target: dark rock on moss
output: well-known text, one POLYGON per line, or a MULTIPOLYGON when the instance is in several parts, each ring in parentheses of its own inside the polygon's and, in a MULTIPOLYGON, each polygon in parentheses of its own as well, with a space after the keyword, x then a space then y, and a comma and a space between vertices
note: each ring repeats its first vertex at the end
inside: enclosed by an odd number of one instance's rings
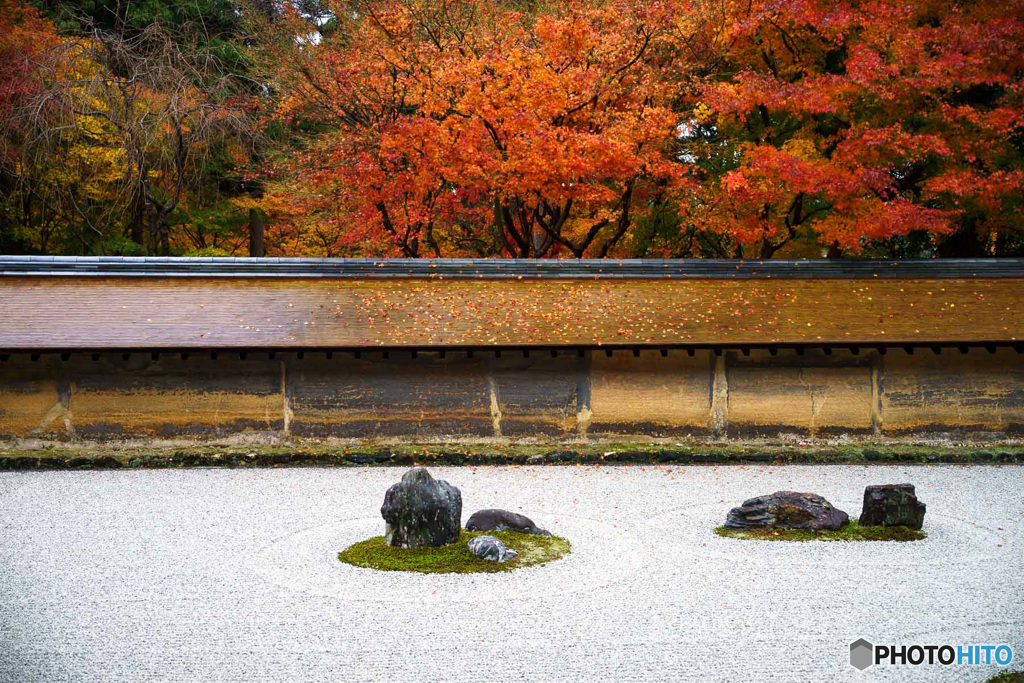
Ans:
POLYGON ((619 462, 623 463, 638 464, 648 463, 653 461, 653 455, 647 452, 636 450, 627 450, 625 451, 617 451, 612 454, 605 457, 605 461, 619 462))
POLYGON ((462 499, 460 490, 443 480, 435 480, 425 468, 417 467, 406 472, 401 481, 389 487, 380 513, 386 522, 385 539, 389 546, 407 548, 438 547, 458 541, 461 525, 462 499))
POLYGON ((742 505, 729 511, 725 525, 726 529, 762 529, 766 528, 783 529, 838 530, 848 523, 848 514, 835 508, 824 498, 813 493, 802 493, 787 491, 780 491, 775 493, 747 500, 742 505))
POLYGON ((904 526, 917 530, 922 529, 926 506, 916 498, 915 489, 912 484, 892 484, 890 485, 873 485, 865 488, 863 507, 859 522, 863 526, 904 526))
POLYGON ((567 463, 572 463, 577 461, 580 459, 580 455, 576 451, 568 450, 553 450, 541 456, 542 462, 546 464, 567 463))
POLYGON ((96 469, 115 469, 123 467, 123 463, 111 456, 105 456, 101 455, 94 458, 92 467, 96 469))
POLYGON ((481 558, 481 559, 503 563, 517 556, 516 551, 508 548, 498 539, 492 536, 483 536, 473 537, 467 544, 469 551, 474 555, 481 558))
POLYGON ((485 509, 474 513, 466 523, 466 530, 471 531, 484 531, 489 532, 510 530, 522 533, 545 536, 552 536, 550 532, 538 528, 531 519, 523 515, 500 509, 485 509))
POLYGON ((386 451, 369 452, 359 452, 348 455, 348 460, 353 463, 358 464, 380 464, 388 462, 392 459, 392 454, 386 451))
POLYGON ((38 469, 43 470, 64 470, 69 468, 68 462, 68 458, 61 456, 55 456, 51 457, 43 457, 38 460, 38 469))
POLYGON ((689 464, 692 460, 692 453, 688 451, 674 450, 659 450, 655 455, 655 461, 662 463, 682 463, 689 464))
POLYGON ((40 467, 39 459, 27 457, 8 457, 0 459, 0 471, 7 470, 28 470, 40 467))
POLYGON ((465 465, 470 459, 467 453, 451 451, 450 452, 446 451, 439 455, 439 460, 450 465, 465 465))

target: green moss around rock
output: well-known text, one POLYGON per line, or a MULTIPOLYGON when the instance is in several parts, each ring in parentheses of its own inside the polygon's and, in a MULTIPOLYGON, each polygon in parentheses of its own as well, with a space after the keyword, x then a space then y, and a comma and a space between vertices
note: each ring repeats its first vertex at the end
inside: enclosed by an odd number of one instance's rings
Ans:
POLYGON ((861 526, 856 520, 852 520, 838 531, 819 531, 796 529, 763 529, 749 530, 727 529, 724 525, 715 528, 715 533, 720 537, 746 540, 779 541, 886 541, 905 542, 921 540, 927 537, 927 533, 902 526, 885 527, 879 526, 861 526))
POLYGON ((1024 683, 1024 671, 1015 671, 1005 670, 986 680, 986 683, 1024 683))
POLYGON ((458 542, 443 547, 409 549, 393 548, 385 544, 383 536, 378 536, 356 543, 339 553, 338 558, 341 562, 355 566, 386 571, 403 571, 421 573, 492 573, 512 571, 519 568, 544 564, 559 559, 571 551, 570 541, 557 536, 538 536, 509 531, 481 533, 462 530, 458 542), (471 554, 466 545, 472 537, 488 534, 497 538, 504 544, 518 553, 517 557, 505 563, 500 563, 481 559, 471 554))

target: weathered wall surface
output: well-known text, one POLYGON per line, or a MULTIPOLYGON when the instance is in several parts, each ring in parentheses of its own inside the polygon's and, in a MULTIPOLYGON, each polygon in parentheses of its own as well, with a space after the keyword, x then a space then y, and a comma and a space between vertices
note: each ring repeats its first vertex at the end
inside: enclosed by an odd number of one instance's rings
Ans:
POLYGON ((597 352, 593 353, 589 375, 591 399, 588 432, 596 434, 626 434, 647 433, 663 435, 706 435, 712 432, 711 395, 714 377, 714 358, 709 351, 700 351, 691 356, 684 351, 670 352, 663 356, 658 351, 648 351, 635 355, 628 350, 613 353, 597 352))
POLYGON ((90 355, 76 355, 64 362, 57 361, 58 367, 63 367, 70 394, 69 411, 74 432, 82 438, 105 438, 123 436, 219 436, 246 430, 283 430, 282 366, 280 361, 272 361, 263 353, 242 361, 237 355, 212 358, 207 354, 182 356, 175 354, 161 354, 154 361, 149 354, 132 354, 126 361, 120 354, 101 354, 95 362, 90 355))
POLYGON ((896 352, 885 357, 881 405, 887 431, 894 434, 905 434, 949 430, 975 433, 988 430, 1018 435, 1024 430, 1024 360, 1012 349, 996 349, 995 353, 973 347, 967 354, 945 349, 940 355, 919 350, 912 355, 896 352))
POLYGON ((124 359, 121 354, 72 354, 65 357, 45 354, 34 360, 28 354, 15 354, 0 364, 0 437, 22 436, 65 437, 91 439, 129 437, 221 436, 247 430, 283 430, 282 362, 255 357, 242 360, 236 355, 213 359, 207 354, 182 357, 176 354, 162 354, 154 360, 150 354, 133 354, 124 359))
POLYGON ((549 351, 346 352, 232 353, 135 353, 11 354, 0 358, 0 438, 94 439, 172 437, 219 437, 256 431, 308 437, 507 437, 702 436, 747 437, 785 434, 891 436, 944 434, 996 439, 1024 432, 1024 356, 1009 348, 930 351, 890 348, 888 352, 808 349, 800 353, 793 349, 736 351, 683 350, 549 351))
POLYGON ((877 365, 880 356, 875 350, 868 354, 854 355, 846 349, 837 349, 828 355, 817 349, 809 349, 802 355, 787 353, 773 356, 766 350, 751 350, 749 357, 730 351, 726 358, 726 371, 728 386, 728 429, 732 435, 756 435, 794 431, 819 436, 842 434, 873 434, 879 418, 872 383, 873 370, 877 365))
POLYGON ((366 352, 356 358, 351 354, 333 354, 329 360, 323 353, 292 356, 286 361, 290 412, 289 429, 294 435, 314 437, 358 437, 418 434, 429 437, 447 434, 487 436, 493 432, 487 371, 481 360, 466 358, 465 354, 440 358, 438 353, 413 355, 408 352, 390 352, 386 359, 383 352, 366 352))
POLYGON ((57 437, 71 433, 71 424, 67 414, 69 394, 61 363, 55 355, 31 361, 29 355, 15 355, 0 365, 0 433, 6 437, 34 435, 44 437, 57 437))

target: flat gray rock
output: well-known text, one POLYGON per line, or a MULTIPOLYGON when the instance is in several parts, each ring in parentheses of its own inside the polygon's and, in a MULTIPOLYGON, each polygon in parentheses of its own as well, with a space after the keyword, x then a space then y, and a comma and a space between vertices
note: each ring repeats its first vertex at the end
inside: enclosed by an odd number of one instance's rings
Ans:
POLYGON ((813 493, 801 493, 789 491, 779 491, 772 494, 758 497, 744 501, 743 505, 729 511, 725 525, 728 529, 796 529, 819 530, 838 530, 848 522, 848 514, 835 508, 825 498, 813 493))
POLYGON ((471 516, 466 524, 466 530, 471 531, 481 531, 490 532, 511 530, 522 533, 544 536, 552 536, 550 532, 537 527, 531 519, 523 515, 502 509, 487 509, 478 511, 471 516))
POLYGON ((494 561, 502 563, 506 562, 517 556, 516 551, 508 548, 498 539, 492 536, 485 535, 474 537, 466 544, 472 554, 485 560, 494 561))

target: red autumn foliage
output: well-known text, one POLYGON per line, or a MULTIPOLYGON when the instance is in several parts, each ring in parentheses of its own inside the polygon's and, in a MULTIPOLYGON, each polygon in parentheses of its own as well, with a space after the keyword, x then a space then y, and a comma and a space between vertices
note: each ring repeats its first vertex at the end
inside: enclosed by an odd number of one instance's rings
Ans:
MULTIPOLYGON (((325 37, 318 45, 294 45, 289 39, 275 56, 282 90, 288 92, 279 115, 330 128, 294 160, 293 170, 311 190, 301 194, 302 213, 357 228, 341 232, 339 239, 349 245, 379 244, 380 252, 410 256, 501 255, 521 257, 607 255, 630 229, 637 206, 688 186, 685 169, 672 159, 677 117, 669 105, 678 92, 669 77, 677 54, 669 27, 674 4, 621 0, 597 4, 569 1, 556 12, 532 14, 492 2, 443 3, 432 0, 361 3, 362 17, 325 37)), ((292 23, 286 34, 301 31, 292 23)))
MULTIPOLYGON (((279 86, 288 94, 278 114, 328 129, 290 163, 289 171, 302 180, 298 214, 336 223, 340 250, 412 255, 626 256, 638 215, 667 201, 678 207, 679 222, 720 236, 725 255, 769 257, 795 239, 812 235, 833 251, 853 251, 916 231, 940 241, 960 227, 985 236, 1020 229, 1024 4, 923 1, 744 0, 644 3, 627 0, 555 3, 530 11, 510 2, 359 2, 360 13, 316 45, 279 40, 275 58, 279 86)), ((298 20, 284 30, 289 37, 301 31, 298 20)))
POLYGON ((0 0, 0 95, 0 164, 5 165, 13 164, 18 157, 25 128, 19 109, 42 86, 36 74, 41 62, 48 57, 48 52, 58 41, 57 35, 50 23, 41 17, 37 10, 20 0, 0 0))
MULTIPOLYGON (((168 207, 160 220, 160 253, 195 248, 237 253, 244 245, 245 212, 268 214, 266 242, 271 255, 475 257, 772 257, 817 255, 926 256, 1024 255, 1024 1, 900 0, 325 0, 330 11, 311 18, 300 11, 322 3, 265 3, 251 18, 256 29, 235 47, 248 55, 243 78, 209 101, 215 109, 241 95, 259 103, 265 119, 233 122, 231 139, 192 157, 180 155, 161 124, 143 135, 103 135, 79 125, 77 138, 34 104, 64 102, 64 113, 94 111, 96 93, 119 94, 107 85, 122 77, 124 57, 95 60, 92 91, 68 68, 40 68, 75 45, 94 46, 104 36, 61 36, 24 0, 0 0, 0 243, 46 252, 55 241, 33 238, 33 233, 62 232, 57 249, 142 254, 157 244, 141 235, 146 203, 168 207), (107 153, 128 139, 159 165, 178 163, 178 172, 145 201, 125 201, 125 191, 105 192, 119 181, 119 159, 107 153), (91 175, 102 186, 67 180, 69 151, 102 169, 91 175), (73 199, 76 219, 65 219, 52 201, 23 201, 42 186, 73 199), (250 173, 234 177, 234 169, 252 158, 250 173), (251 179, 265 181, 267 191, 251 190, 251 179), (192 201, 167 201, 167 189, 192 201), (258 122, 269 135, 253 134, 258 122)), ((147 85, 147 104, 182 100, 166 79, 147 85)), ((188 75, 177 86, 209 92, 205 80, 188 75)), ((112 105, 111 114, 132 111, 153 122, 143 107, 112 105)), ((189 38, 167 33, 168 47, 188 47, 189 38)), ((190 123, 178 126, 184 137, 203 128, 190 123)), ((217 65, 219 80, 236 79, 217 65)))
POLYGON ((699 125, 706 136, 695 135, 695 154, 710 167, 695 209, 711 228, 746 244, 759 244, 761 256, 770 256, 808 225, 824 245, 857 251, 869 243, 920 230, 940 237, 963 227, 985 234, 1021 229, 1021 130, 1024 123, 1024 3, 965 3, 948 0, 837 2, 829 0, 765 0, 728 3, 719 31, 704 33, 708 42, 720 46, 721 67, 701 84, 701 98, 708 109, 699 125))

